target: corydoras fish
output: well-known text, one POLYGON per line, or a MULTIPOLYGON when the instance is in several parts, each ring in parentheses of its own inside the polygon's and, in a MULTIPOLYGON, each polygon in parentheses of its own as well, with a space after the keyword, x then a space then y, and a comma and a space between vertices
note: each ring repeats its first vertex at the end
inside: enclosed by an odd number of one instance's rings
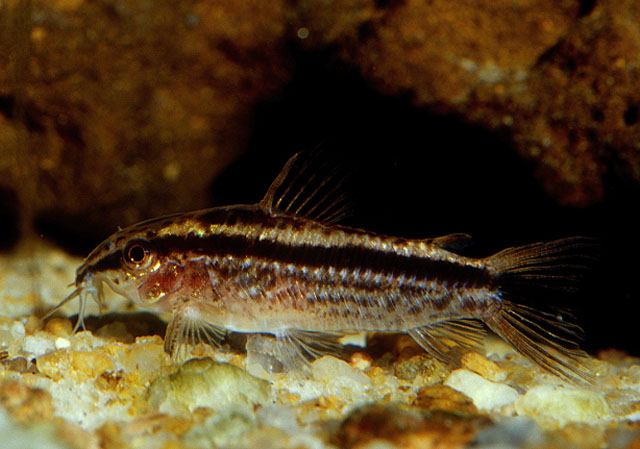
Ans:
POLYGON ((367 331, 407 332, 432 357, 453 364, 462 352, 480 348, 485 326, 511 344, 518 351, 553 374, 575 382, 591 382, 592 376, 583 365, 587 355, 574 343, 581 330, 558 313, 535 309, 532 293, 571 283, 587 261, 590 240, 576 237, 506 249, 490 257, 474 259, 454 254, 445 248, 468 236, 460 233, 432 239, 407 239, 382 235, 336 224, 348 208, 338 180, 298 154, 289 160, 260 203, 213 208, 152 219, 118 231, 97 247, 77 270, 76 289, 56 309, 78 296, 81 301, 77 327, 81 326, 88 294, 102 305, 104 284, 142 307, 172 314, 165 336, 165 349, 174 356, 187 344, 203 337, 216 345, 228 331, 275 334, 279 359, 289 368, 298 368, 313 358, 340 348, 338 338, 348 333, 367 331))

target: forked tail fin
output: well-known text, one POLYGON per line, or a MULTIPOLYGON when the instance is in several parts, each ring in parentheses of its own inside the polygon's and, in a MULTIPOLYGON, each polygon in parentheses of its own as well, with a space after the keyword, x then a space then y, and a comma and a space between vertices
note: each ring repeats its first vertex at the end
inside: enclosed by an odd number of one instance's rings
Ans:
POLYGON ((588 355, 580 349, 577 342, 582 339, 582 329, 572 321, 573 316, 550 302, 560 293, 564 296, 568 292, 577 290, 578 282, 594 263, 596 245, 594 240, 581 237, 573 237, 545 243, 538 243, 504 250, 488 258, 487 263, 497 276, 502 305, 499 311, 483 319, 488 327, 508 342, 518 351, 548 371, 570 382, 593 384, 595 377, 585 365, 588 355))

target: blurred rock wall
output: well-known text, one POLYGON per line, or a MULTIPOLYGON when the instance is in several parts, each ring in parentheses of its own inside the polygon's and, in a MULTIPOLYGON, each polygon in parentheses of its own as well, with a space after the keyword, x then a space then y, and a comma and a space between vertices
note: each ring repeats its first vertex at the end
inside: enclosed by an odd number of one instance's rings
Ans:
POLYGON ((307 45, 315 47, 335 46, 344 60, 358 67, 364 78, 388 95, 405 95, 414 104, 464 116, 467 120, 508 135, 523 158, 534 160, 538 177, 544 188, 562 204, 584 206, 602 199, 607 183, 639 183, 640 177, 640 3, 632 0, 456 0, 350 0, 300 2, 299 16, 309 29, 307 45))
POLYGON ((23 222, 45 215, 103 235, 122 225, 165 212, 207 206, 207 188, 214 177, 246 147, 254 107, 265 99, 276 97, 288 82, 297 64, 289 49, 328 52, 360 73, 364 82, 386 95, 403 97, 416 106, 456 115, 508 137, 521 157, 533 162, 540 185, 561 204, 583 206, 602 200, 611 186, 639 185, 640 173, 640 2, 629 0, 367 0, 227 1, 13 0, 0 3, 0 193, 19 200, 23 222))
POLYGON ((22 0, 3 4, 0 51, 0 186, 17 192, 29 216, 44 215, 77 222, 78 228, 93 227, 104 233, 146 217, 177 210, 207 206, 208 183, 244 148, 253 106, 286 83, 288 76, 283 48, 286 10, 281 2, 245 1, 85 1, 81 0, 39 1, 22 0))

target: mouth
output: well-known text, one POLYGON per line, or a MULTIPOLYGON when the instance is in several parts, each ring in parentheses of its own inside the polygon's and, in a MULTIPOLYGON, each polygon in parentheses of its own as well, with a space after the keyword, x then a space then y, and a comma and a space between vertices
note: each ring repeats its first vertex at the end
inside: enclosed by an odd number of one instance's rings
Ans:
POLYGON ((81 278, 80 277, 76 280, 75 284, 77 288, 59 303, 44 316, 41 321, 48 319, 65 305, 77 297, 79 297, 79 309, 77 322, 73 330, 73 333, 77 332, 79 328, 86 329, 84 321, 87 300, 87 296, 91 295, 93 299, 98 305, 100 310, 102 310, 104 303, 103 279, 92 274, 88 273, 81 278))

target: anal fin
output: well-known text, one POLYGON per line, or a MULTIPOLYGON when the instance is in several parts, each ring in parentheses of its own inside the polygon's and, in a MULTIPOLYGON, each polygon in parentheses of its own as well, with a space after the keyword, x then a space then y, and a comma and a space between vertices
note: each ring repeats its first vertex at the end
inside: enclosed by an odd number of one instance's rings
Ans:
POLYGON ((462 319, 458 320, 448 320, 414 328, 408 331, 409 335, 428 353, 435 358, 444 363, 451 365, 458 365, 460 361, 460 357, 466 352, 478 352, 481 350, 485 334, 484 329, 481 323, 475 320, 467 319, 462 319))
POLYGON ((187 350, 187 346, 193 346, 200 342, 205 342, 214 347, 219 347, 226 334, 225 330, 193 316, 184 312, 177 308, 173 313, 166 330, 164 341, 164 350, 171 355, 172 360, 178 362, 186 360, 187 350))
POLYGON ((589 355, 578 347, 577 343, 571 340, 571 337, 579 338, 579 327, 569 322, 550 319, 550 314, 527 307, 510 303, 505 301, 500 311, 484 319, 488 327, 509 343, 519 352, 551 373, 565 380, 575 384, 593 385, 596 378, 585 363, 589 360, 589 355))

